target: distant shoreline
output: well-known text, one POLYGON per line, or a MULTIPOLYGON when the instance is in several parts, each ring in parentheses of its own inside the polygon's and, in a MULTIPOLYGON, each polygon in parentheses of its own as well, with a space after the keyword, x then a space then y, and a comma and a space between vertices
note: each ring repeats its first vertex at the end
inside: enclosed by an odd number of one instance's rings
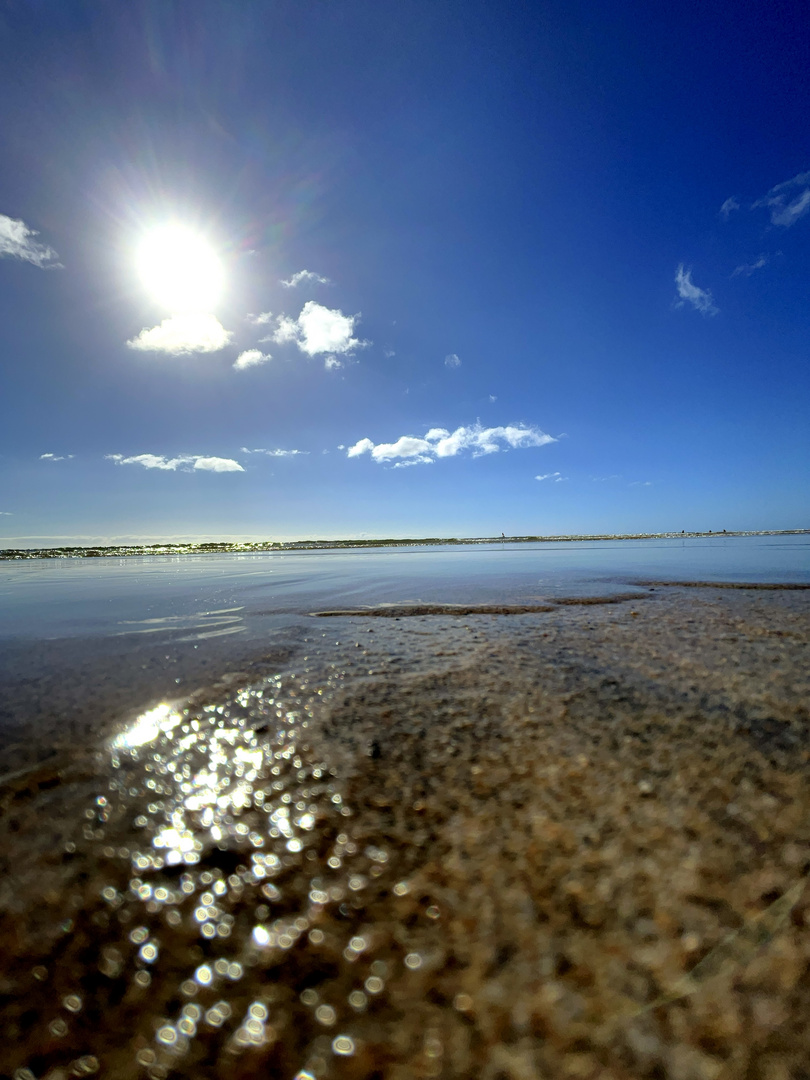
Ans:
POLYGON ((190 555, 232 553, 256 553, 284 551, 383 548, 426 546, 474 545, 504 543, 552 543, 590 541, 608 541, 801 535, 810 534, 810 528, 784 530, 715 531, 697 532, 692 531, 626 534, 587 534, 484 537, 480 538, 412 538, 238 542, 220 541, 197 543, 170 543, 70 546, 43 548, 16 548, 0 549, 0 561, 39 559, 117 557, 167 555, 190 555))

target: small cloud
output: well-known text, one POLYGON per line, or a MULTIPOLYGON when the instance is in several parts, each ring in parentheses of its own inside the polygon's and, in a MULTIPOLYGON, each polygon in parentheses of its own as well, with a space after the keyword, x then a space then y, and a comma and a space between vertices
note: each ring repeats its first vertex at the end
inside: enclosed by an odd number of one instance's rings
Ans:
POLYGON ((772 224, 787 228, 806 215, 810 209, 810 172, 805 172, 777 185, 770 190, 767 195, 752 204, 752 209, 764 207, 769 210, 772 224))
POLYGON ((488 399, 490 403, 494 403, 497 399, 497 395, 489 394, 488 399))
POLYGON ((540 481, 544 481, 548 479, 560 478, 561 473, 559 471, 547 474, 543 474, 535 476, 535 480, 540 481))
POLYGON ((0 516, 14 516, 12 512, 0 512, 0 516))
POLYGON ((453 353, 446 356, 444 362, 445 366, 449 368, 457 368, 461 366, 461 361, 457 354, 453 353))
POLYGON ((194 462, 194 470, 218 472, 244 472, 243 468, 236 460, 212 456, 208 457, 198 457, 194 462))
POLYGON ((597 476, 591 477, 592 482, 605 482, 620 479, 622 475, 618 474, 611 474, 607 476, 597 476))
POLYGON ((236 460, 213 456, 189 455, 183 455, 173 458, 168 458, 162 455, 148 454, 143 454, 126 457, 120 454, 109 454, 104 456, 119 465, 137 464, 146 469, 155 469, 163 471, 179 471, 243 472, 243 468, 236 460))
POLYGON ((73 454, 65 455, 56 455, 53 453, 45 453, 40 455, 40 460, 56 461, 60 461, 72 459, 74 456, 73 454))
POLYGON ((768 256, 764 254, 760 254, 754 262, 750 264, 742 264, 736 267, 730 277, 743 276, 750 277, 756 270, 760 269, 766 265, 768 261, 768 256))
POLYGON ((722 218, 727 221, 731 213, 736 210, 740 209, 740 202, 734 197, 729 197, 722 205, 719 212, 722 218))
POLYGON ((326 356, 324 364, 326 370, 336 370, 341 368, 344 366, 344 362, 335 356, 326 356))
POLYGON ((238 370, 242 370, 268 362, 272 359, 272 355, 263 353, 257 349, 249 349, 240 353, 233 365, 234 369, 238 370))
POLYGON ((350 354, 355 349, 369 344, 352 336, 359 315, 347 316, 337 309, 329 309, 313 301, 307 301, 296 320, 284 315, 277 317, 277 328, 272 338, 279 344, 294 342, 300 350, 310 356, 326 354, 350 354))
POLYGON ((289 457, 308 454, 310 452, 294 449, 290 450, 280 449, 272 449, 256 448, 251 450, 246 447, 241 447, 242 452, 248 454, 259 454, 277 458, 282 457, 289 457))
POLYGON ((711 292, 700 288, 691 281, 691 269, 685 270, 681 263, 676 270, 675 282, 680 300, 675 302, 677 307, 683 306, 683 302, 687 301, 704 316, 716 315, 719 310, 715 305, 711 292))
POLYGON ((187 313, 173 316, 164 320, 158 326, 143 329, 136 337, 126 342, 129 347, 141 351, 160 351, 174 355, 216 352, 224 348, 229 342, 232 334, 223 327, 215 316, 209 313, 187 313))
POLYGON ((40 233, 29 228, 23 221, 0 214, 0 257, 17 258, 44 269, 62 268, 56 252, 47 245, 40 243, 34 239, 40 233))
POLYGON ((293 288, 303 283, 312 284, 331 284, 331 280, 308 270, 302 270, 295 273, 287 280, 281 280, 280 284, 286 288, 293 288))
POLYGON ((394 442, 377 444, 365 437, 347 450, 347 457, 357 457, 368 452, 374 460, 380 463, 399 461, 410 464, 428 464, 440 458, 454 457, 468 450, 474 459, 507 448, 521 448, 544 445, 556 441, 553 437, 531 427, 519 425, 485 428, 478 424, 459 428, 452 432, 442 428, 432 428, 423 437, 402 436, 394 442))
POLYGON ((246 316, 246 320, 250 323, 257 326, 270 324, 273 318, 273 313, 269 312, 264 312, 257 315, 250 313, 246 316))
POLYGON ((635 481, 629 483, 628 486, 652 486, 652 481, 635 481))
POLYGON ((383 353, 384 357, 388 359, 393 358, 396 354, 394 350, 390 349, 385 349, 383 353))
POLYGON ((564 482, 568 481, 568 479, 570 478, 566 477, 559 476, 555 478, 555 483, 564 482))

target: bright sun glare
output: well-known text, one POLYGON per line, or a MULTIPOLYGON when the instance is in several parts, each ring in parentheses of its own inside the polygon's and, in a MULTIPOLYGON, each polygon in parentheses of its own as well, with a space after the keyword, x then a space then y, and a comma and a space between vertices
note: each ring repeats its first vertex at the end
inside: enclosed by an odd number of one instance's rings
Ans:
POLYGON ((216 305, 223 289, 223 272, 221 262, 208 242, 200 234, 185 226, 172 224, 154 229, 145 236, 138 249, 137 264, 141 279, 155 300, 174 314, 193 312, 210 312, 216 305))

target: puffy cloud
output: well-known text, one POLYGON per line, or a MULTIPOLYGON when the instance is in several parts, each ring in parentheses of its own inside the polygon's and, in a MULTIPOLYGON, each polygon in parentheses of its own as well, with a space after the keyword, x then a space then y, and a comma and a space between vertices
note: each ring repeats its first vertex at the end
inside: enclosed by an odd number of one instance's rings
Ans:
POLYGON ((451 353, 445 357, 444 363, 447 368, 457 368, 461 366, 461 361, 457 354, 451 353))
POLYGON ((355 322, 359 319, 359 315, 347 316, 337 309, 329 309, 313 301, 307 301, 296 320, 285 315, 279 316, 273 339, 280 344, 294 342, 300 350, 310 356, 325 354, 347 354, 358 348, 369 344, 353 337, 355 322))
POLYGON ((691 281, 691 269, 686 270, 681 263, 676 270, 675 282, 680 300, 675 303, 677 307, 683 306, 683 302, 688 302, 697 310, 706 316, 715 315, 720 311, 715 305, 711 291, 699 288, 691 281))
POLYGON ((287 288, 293 288, 302 283, 313 284, 331 284, 330 279, 307 270, 302 270, 295 273, 287 280, 281 280, 280 284, 287 288))
POLYGON ((237 370, 242 370, 268 362, 272 359, 272 355, 263 353, 259 350, 254 348, 241 352, 232 366, 237 370))
POLYGON ((126 457, 120 454, 110 454, 105 457, 120 465, 136 464, 148 469, 156 469, 164 471, 183 471, 244 472, 243 468, 236 460, 213 456, 189 455, 183 455, 173 458, 148 453, 126 457))
POLYGON ((407 464, 428 464, 440 458, 453 457, 467 451, 474 457, 480 457, 507 448, 539 447, 557 440, 537 429, 523 425, 515 425, 485 428, 477 424, 467 427, 462 426, 451 432, 442 428, 432 428, 423 436, 402 436, 394 442, 375 444, 368 438, 361 439, 347 450, 347 457, 357 457, 368 452, 374 460, 381 463, 395 461, 401 466, 407 464))
POLYGON ((740 202, 734 197, 729 197, 722 205, 719 212, 722 218, 727 221, 731 213, 736 210, 740 209, 740 202))
POLYGON ((223 472, 244 472, 243 468, 236 460, 212 456, 205 457, 197 457, 194 461, 193 469, 202 471, 223 472))
POLYGON ((44 453, 40 455, 40 460, 54 461, 61 461, 71 459, 75 456, 73 454, 65 455, 56 455, 53 453, 44 453))
POLYGON ((743 276, 750 277, 755 271, 765 266, 768 261, 768 256, 762 253, 752 264, 742 264, 736 267, 730 277, 743 276))
POLYGON ((50 247, 35 240, 39 233, 29 228, 23 221, 0 214, 0 257, 18 258, 44 269, 62 268, 56 252, 50 247))
POLYGON ((228 344, 232 334, 224 328, 214 314, 194 312, 174 315, 162 321, 158 326, 143 329, 137 336, 126 343, 130 348, 142 351, 162 351, 173 355, 215 352, 220 350, 228 344))
POLYGON ((344 362, 335 356, 328 356, 325 358, 324 365, 326 370, 336 370, 341 368, 344 366, 344 362))
POLYGON ((810 211, 810 172, 805 172, 777 185, 770 190, 767 195, 752 204, 752 209, 764 207, 770 210, 771 223, 788 228, 810 211))
MULTIPOLYGON (((368 451, 374 451, 375 445, 369 438, 363 438, 357 442, 354 446, 347 448, 347 457, 356 457, 368 451)), ((343 449, 343 446, 339 446, 338 449, 343 449)))

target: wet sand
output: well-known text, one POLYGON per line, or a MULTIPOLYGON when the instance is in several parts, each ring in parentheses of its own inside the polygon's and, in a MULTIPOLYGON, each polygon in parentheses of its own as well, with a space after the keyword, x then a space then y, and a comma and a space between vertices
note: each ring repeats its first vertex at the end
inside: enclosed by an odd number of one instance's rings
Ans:
POLYGON ((75 1077, 424 1077, 785 1080, 810 1076, 810 898, 809 677, 810 595, 807 591, 667 587, 659 582, 645 600, 497 614, 438 611, 379 618, 364 612, 316 619, 306 648, 261 680, 254 669, 194 696, 185 707, 157 712, 109 750, 75 744, 70 754, 8 778, 0 791, 0 1004, 6 1036, 0 1047, 0 1071, 19 1080, 75 1077))

